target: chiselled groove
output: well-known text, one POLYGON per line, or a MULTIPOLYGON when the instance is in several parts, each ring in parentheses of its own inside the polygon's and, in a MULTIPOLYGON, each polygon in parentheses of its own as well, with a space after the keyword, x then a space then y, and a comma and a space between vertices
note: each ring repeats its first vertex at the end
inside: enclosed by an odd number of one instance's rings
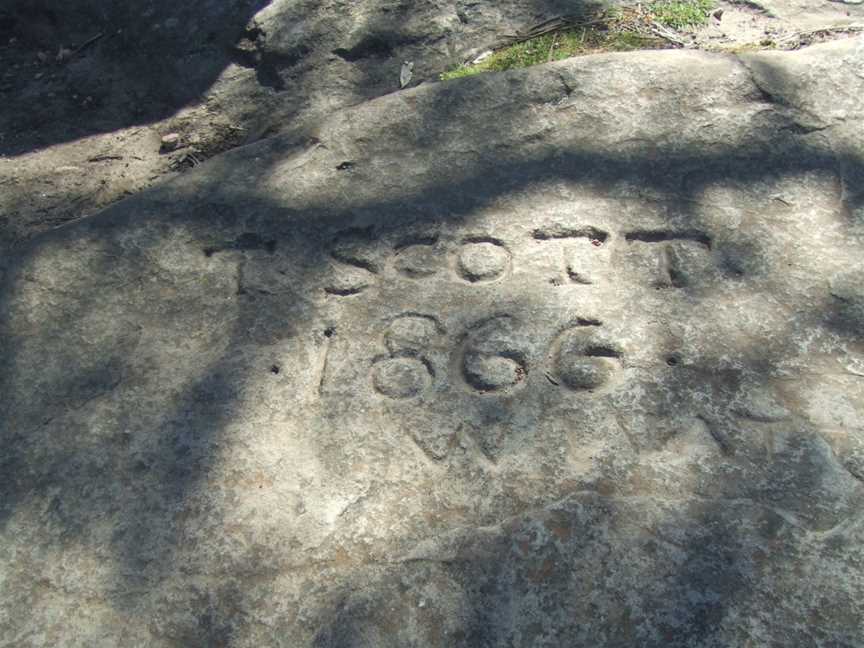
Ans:
POLYGON ((417 245, 418 246, 432 246, 436 245, 439 239, 437 235, 428 235, 426 236, 419 236, 409 237, 401 240, 396 244, 394 245, 394 249, 397 253, 406 248, 417 245))
POLYGON ((730 444, 728 439, 717 429, 715 425, 704 416, 696 416, 705 426, 708 432, 715 442, 723 455, 729 456, 733 454, 733 449, 730 444))
POLYGON ((710 250, 712 245, 712 240, 710 236, 703 232, 698 230, 684 229, 686 230, 636 230, 625 234, 625 240, 629 243, 635 242, 656 243, 679 240, 686 241, 691 241, 702 245, 710 250))
POLYGON ((607 338, 602 331, 595 328, 600 324, 595 320, 577 320, 576 324, 561 332, 554 342, 550 358, 552 362, 552 373, 548 375, 550 382, 556 386, 560 385, 574 392, 593 391, 603 388, 611 383, 621 368, 621 361, 624 355, 619 346, 607 338))
POLYGON ((372 360, 371 377, 373 388, 381 395, 394 400, 409 399, 418 396, 429 387, 434 379, 435 374, 432 364, 420 354, 410 351, 404 351, 393 354, 379 356, 372 360))
POLYGON ((422 313, 413 311, 406 311, 393 318, 394 322, 401 319, 410 318, 416 318, 426 320, 432 323, 436 329, 438 333, 442 334, 446 333, 446 329, 440 319, 432 315, 422 313))
POLYGON ((325 288, 325 292, 328 294, 338 296, 348 296, 355 295, 359 294, 364 291, 366 287, 348 288, 339 288, 330 286, 325 288))
POLYGON ((664 250, 663 261, 663 265, 668 276, 669 284, 673 287, 680 288, 685 287, 687 282, 686 277, 680 270, 680 261, 672 248, 664 250))
POLYGON ((462 362, 462 376, 467 385, 475 391, 484 394, 506 391, 524 382, 528 372, 527 360, 525 354, 511 349, 502 349, 493 353, 469 351, 463 353, 462 362))
POLYGON ((567 274, 569 278, 572 283, 576 283, 582 285, 590 285, 594 282, 592 280, 580 273, 568 268, 567 270, 567 274))
POLYGON ((372 365, 391 359, 408 359, 415 360, 424 365, 429 374, 434 378, 437 375, 434 367, 421 350, 413 349, 402 349, 400 350, 376 355, 372 360, 372 365))
POLYGON ((508 334, 512 327, 507 324, 515 323, 513 316, 503 313, 484 318, 467 327, 457 356, 458 370, 466 386, 474 392, 481 394, 502 394, 525 385, 529 370, 528 353, 508 334))
POLYGON ((563 325, 558 328, 557 335, 559 335, 569 330, 582 327, 601 327, 604 325, 603 321, 596 318, 581 317, 577 317, 574 319, 567 320, 563 325))
POLYGON ((515 317, 508 313, 504 312, 491 315, 480 319, 467 326, 466 329, 465 336, 473 332, 481 329, 485 326, 499 320, 510 321, 517 321, 515 317))
POLYGON ((577 317, 574 319, 567 320, 563 325, 558 328, 558 334, 562 333, 575 328, 582 327, 600 327, 604 325, 603 321, 595 318, 581 317, 577 317))
POLYGON ((573 238, 586 238, 602 242, 606 242, 609 236, 608 232, 599 229, 591 226, 579 227, 569 227, 558 224, 536 229, 532 232, 532 236, 535 240, 542 241, 573 238))
POLYGON ((491 236, 481 235, 466 236, 462 240, 462 244, 472 244, 489 243, 507 249, 506 243, 500 239, 491 236))
POLYGON ((345 254, 337 250, 331 251, 331 256, 337 261, 344 264, 353 266, 367 271, 376 275, 379 271, 377 265, 370 261, 358 257, 345 254))
POLYGON ((460 277, 466 281, 473 283, 482 283, 494 281, 500 279, 510 270, 512 263, 512 255, 502 240, 487 236, 473 236, 464 238, 457 262, 457 271, 460 277))
POLYGON ((409 235, 397 242, 394 246, 394 268, 401 275, 414 279, 422 279, 435 274, 442 270, 443 266, 437 245, 439 240, 437 234, 419 234, 409 235))
POLYGON ((327 329, 325 333, 317 369, 318 376, 317 385, 317 393, 319 398, 324 395, 325 383, 327 376, 332 339, 332 332, 328 335, 327 331, 333 331, 332 327, 327 329))
POLYGON ((623 355, 620 351, 608 346, 602 345, 589 345, 584 349, 583 354, 588 357, 600 357, 620 359, 623 355))
POLYGON ((274 240, 266 240, 256 233, 252 232, 245 232, 233 241, 229 241, 202 249, 206 257, 210 257, 219 252, 232 251, 263 250, 271 254, 275 253, 278 243, 274 240))
POLYGON ((332 241, 330 253, 333 259, 341 263, 359 268, 377 275, 381 269, 370 253, 364 247, 373 244, 375 239, 373 227, 366 228, 352 228, 339 232, 332 241))

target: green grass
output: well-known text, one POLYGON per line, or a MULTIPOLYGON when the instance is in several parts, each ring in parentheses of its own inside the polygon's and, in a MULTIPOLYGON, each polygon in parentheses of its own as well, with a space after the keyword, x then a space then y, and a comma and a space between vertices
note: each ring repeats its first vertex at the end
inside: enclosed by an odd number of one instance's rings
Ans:
POLYGON ((659 0, 648 5, 649 11, 658 22, 674 29, 679 29, 702 26, 707 23, 710 13, 714 7, 714 0, 659 0))
POLYGON ((658 48, 666 45, 660 40, 628 32, 581 28, 545 35, 524 42, 515 44, 495 52, 486 59, 475 65, 463 65, 453 70, 443 73, 440 77, 443 81, 489 72, 523 68, 543 63, 565 59, 574 56, 601 51, 628 51, 637 49, 658 48))

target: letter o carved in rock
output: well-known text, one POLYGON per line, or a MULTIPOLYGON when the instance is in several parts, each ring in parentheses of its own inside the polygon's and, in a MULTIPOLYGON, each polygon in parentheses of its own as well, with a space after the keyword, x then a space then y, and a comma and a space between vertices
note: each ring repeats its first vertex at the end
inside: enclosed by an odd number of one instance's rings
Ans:
POLYGON ((465 241, 459 253, 457 261, 457 271, 461 278, 472 283, 480 283, 494 281, 504 276, 510 268, 511 262, 510 252, 499 242, 490 240, 478 240, 465 241))

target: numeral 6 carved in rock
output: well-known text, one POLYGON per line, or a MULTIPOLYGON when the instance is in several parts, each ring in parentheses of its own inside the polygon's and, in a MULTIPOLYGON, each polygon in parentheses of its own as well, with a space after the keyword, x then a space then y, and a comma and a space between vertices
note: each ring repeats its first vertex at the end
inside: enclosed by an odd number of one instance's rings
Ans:
POLYGON ((553 344, 552 361, 554 374, 562 385, 572 390, 592 390, 601 387, 609 382, 620 367, 621 352, 619 347, 609 342, 595 326, 578 326, 564 331, 553 344))

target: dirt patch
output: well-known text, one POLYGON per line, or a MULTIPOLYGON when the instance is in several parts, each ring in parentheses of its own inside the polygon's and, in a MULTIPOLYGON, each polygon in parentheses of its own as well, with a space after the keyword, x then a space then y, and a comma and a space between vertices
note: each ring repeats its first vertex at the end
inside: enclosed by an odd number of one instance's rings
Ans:
POLYGON ((88 215, 118 199, 141 190, 159 178, 242 143, 242 128, 208 106, 204 95, 231 61, 231 49, 242 35, 250 19, 266 3, 256 0, 227 3, 207 0, 179 4, 162 0, 140 3, 82 1, 16 0, 0 11, 0 101, 0 220, 0 248, 8 247, 39 232, 88 215), (159 151, 160 136, 168 132, 180 132, 183 145, 166 156, 159 151))

